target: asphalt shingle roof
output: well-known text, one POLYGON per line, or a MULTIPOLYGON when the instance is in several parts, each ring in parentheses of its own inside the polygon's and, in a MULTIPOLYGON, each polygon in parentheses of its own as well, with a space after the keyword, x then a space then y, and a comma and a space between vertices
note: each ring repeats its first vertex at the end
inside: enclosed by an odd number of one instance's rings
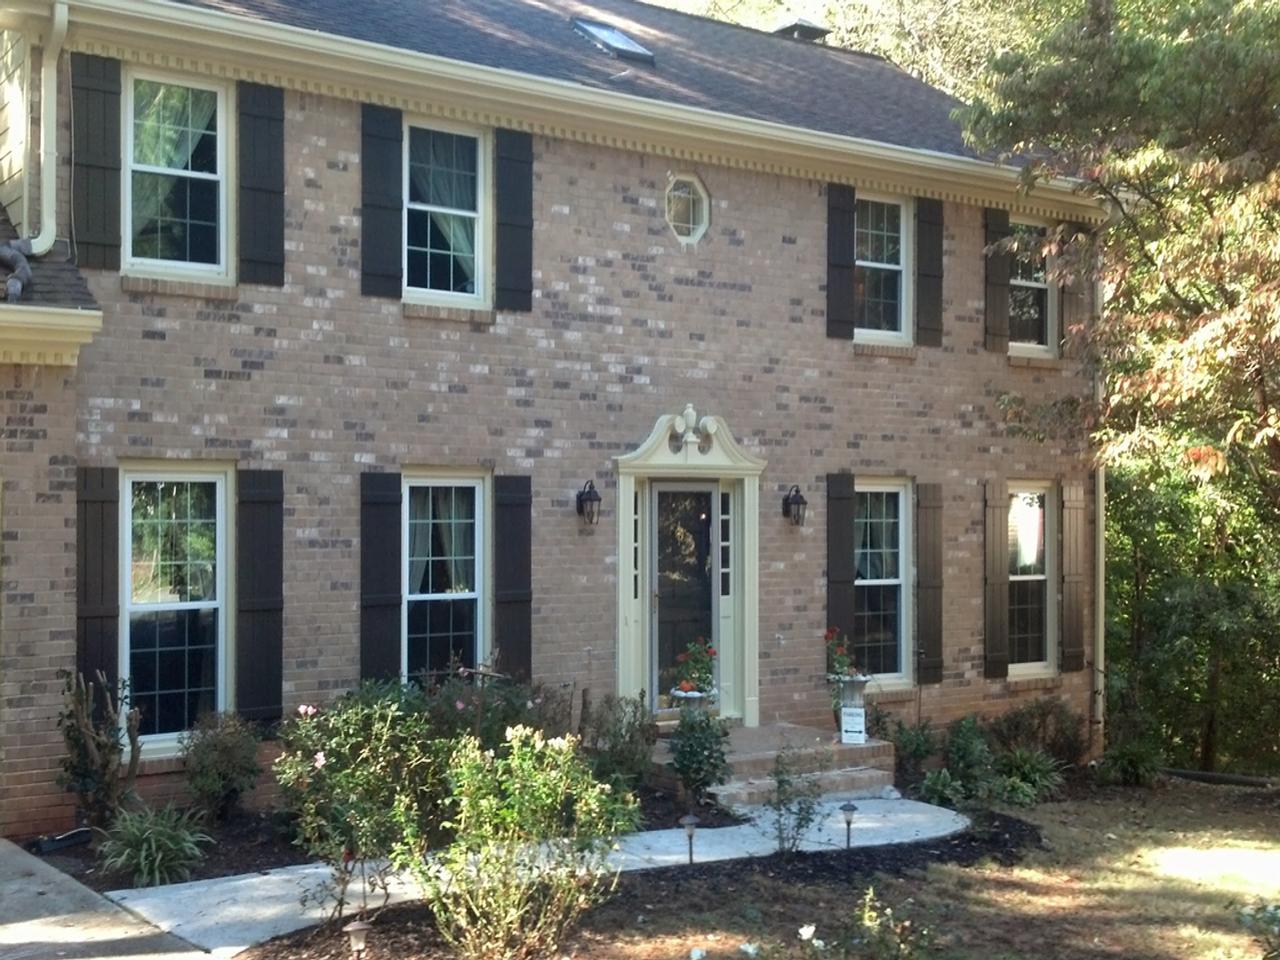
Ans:
POLYGON ((175 0, 181 4, 457 60, 605 89, 663 102, 689 106, 811 130, 967 157, 976 156, 964 144, 959 126, 949 115, 959 102, 878 57, 774 35, 629 0, 364 0, 356 5, 347 0, 175 0), (655 54, 654 66, 613 58, 574 30, 570 21, 575 17, 596 20, 621 29, 655 54))
MULTIPOLYGON (((35 306, 87 309, 98 309, 98 304, 76 264, 70 258, 69 247, 65 241, 57 241, 49 253, 42 257, 28 257, 32 275, 31 281, 24 289, 19 303, 35 306)), ((15 239, 17 234, 2 206, 0 206, 0 243, 15 239)), ((0 310, 6 302, 4 298, 4 282, 10 273, 0 266, 0 310)))

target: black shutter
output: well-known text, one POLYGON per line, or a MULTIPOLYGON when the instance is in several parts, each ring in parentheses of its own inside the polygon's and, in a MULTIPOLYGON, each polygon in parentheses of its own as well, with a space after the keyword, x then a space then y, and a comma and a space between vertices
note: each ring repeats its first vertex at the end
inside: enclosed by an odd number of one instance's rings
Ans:
MULTIPOLYGON (((985 299, 986 349, 993 352, 1007 353, 1009 344, 1010 296, 1009 286, 1013 254, 1006 252, 988 253, 985 258, 985 299)), ((985 243, 988 247, 1010 236, 1010 221, 1008 212, 993 208, 986 208, 984 213, 985 243)))
POLYGON ((238 83, 239 267, 238 278, 241 282, 280 286, 284 285, 284 96, 281 88, 243 82, 238 83))
POLYGON ((916 485, 917 587, 917 625, 918 659, 917 682, 921 684, 941 683, 943 667, 943 508, 942 485, 935 483, 921 483, 916 485))
POLYGON ((854 335, 855 301, 856 296, 855 277, 855 231, 856 199, 854 187, 830 182, 827 188, 828 207, 827 270, 827 336, 833 338, 852 339, 854 335))
POLYGON ((120 266, 121 227, 121 70, 119 60, 72 52, 70 56, 72 107, 72 201, 75 247, 79 266, 117 271, 120 266))
POLYGON ((403 131, 401 111, 367 103, 362 106, 362 145, 361 168, 362 192, 362 264, 361 293, 367 296, 401 298, 403 294, 402 270, 405 247, 403 233, 403 131))
POLYGON ((495 309, 506 311, 532 311, 533 263, 533 155, 531 134, 499 128, 495 135, 496 243, 495 309))
POLYGON ((1009 661, 1008 620, 1009 592, 1008 567, 1008 498, 1004 482, 987 481, 985 491, 985 676, 990 679, 1007 678, 1009 661))
POLYGON ((1084 588, 1085 580, 1087 540, 1084 484, 1080 481, 1067 481, 1062 484, 1062 629, 1060 670, 1065 673, 1083 670, 1085 666, 1085 649, 1084 640, 1086 617, 1084 588))
POLYGON ((853 474, 839 473, 826 476, 827 505, 827 625, 842 632, 851 645, 856 639, 854 625, 856 568, 854 535, 855 527, 855 482, 853 474))
POLYGON ((532 633, 531 522, 532 500, 531 476, 510 475, 494 477, 495 523, 495 621, 494 640, 497 653, 497 669, 522 681, 530 681, 532 674, 532 633))
POLYGON ((114 695, 118 679, 119 573, 119 471, 114 468, 81 467, 77 470, 76 587, 77 648, 76 669, 87 680, 96 682, 99 670, 105 675, 114 695))
POLYGON ((267 722, 278 721, 282 715, 283 644, 283 473, 279 471, 243 470, 237 472, 236 607, 236 710, 245 719, 267 722))
POLYGON ((916 252, 916 341, 920 346, 942 346, 942 315, 944 205, 941 200, 917 198, 915 206, 916 252))
POLYGON ((401 474, 397 473, 362 473, 361 478, 360 549, 361 593, 360 644, 360 679, 399 679, 401 675, 401 565, 403 561, 401 548, 402 494, 401 474))

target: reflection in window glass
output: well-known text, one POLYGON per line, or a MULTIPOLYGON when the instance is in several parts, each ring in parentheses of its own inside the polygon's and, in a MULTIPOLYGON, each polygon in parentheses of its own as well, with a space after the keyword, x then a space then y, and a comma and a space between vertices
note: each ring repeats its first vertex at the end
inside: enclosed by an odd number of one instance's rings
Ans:
POLYGON ((852 634, 853 653, 856 665, 862 670, 874 674, 895 674, 903 671, 901 654, 904 550, 901 514, 903 492, 896 490, 859 492, 855 493, 855 622, 852 634))
POLYGON ((480 201, 478 141, 476 137, 411 127, 408 134, 407 285, 412 288, 458 293, 474 294, 476 290, 477 227, 480 201))
POLYGON ((903 207, 897 203, 857 199, 855 215, 855 328, 896 332, 902 331, 903 237, 903 207))
POLYGON ((1050 337, 1049 290, 1046 261, 1040 251, 1047 233, 1046 228, 1025 224, 1012 224, 1013 231, 1026 253, 1013 257, 1010 282, 1010 342, 1048 346, 1050 337))
POLYGON ((219 484, 214 481, 178 481, 163 479, 139 479, 129 481, 128 527, 130 540, 129 551, 126 640, 130 703, 140 710, 142 735, 177 733, 189 729, 202 714, 217 709, 220 622, 223 614, 219 588, 219 484))
POLYGON ((1009 498, 1008 534, 1009 552, 1009 638, 1011 663, 1034 663, 1047 661, 1048 599, 1048 580, 1045 548, 1046 494, 1042 491, 1011 491, 1009 498))
POLYGON ((407 673, 447 670, 452 665, 476 666, 476 638, 481 566, 478 562, 477 500, 478 488, 474 485, 414 484, 408 488, 408 532, 406 542, 408 592, 407 609, 407 673))

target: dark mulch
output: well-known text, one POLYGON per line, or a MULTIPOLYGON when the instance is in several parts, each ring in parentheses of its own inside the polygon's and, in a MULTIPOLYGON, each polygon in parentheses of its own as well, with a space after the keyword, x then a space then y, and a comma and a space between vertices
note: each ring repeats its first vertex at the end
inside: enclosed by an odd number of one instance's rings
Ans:
MULTIPOLYGON (((635 934, 636 916, 647 915, 651 924, 662 920, 658 913, 666 909, 686 917, 700 914, 696 904, 721 904, 736 891, 771 895, 776 902, 802 886, 847 891, 851 883, 867 880, 877 874, 915 875, 934 862, 970 865, 993 860, 1006 865, 1018 862, 1026 849, 1042 845, 1040 829, 1025 821, 995 813, 979 814, 972 829, 951 837, 917 843, 860 848, 852 850, 772 856, 639 871, 621 875, 617 891, 610 901, 587 916, 582 935, 562 952, 570 957, 609 958, 618 955, 613 944, 635 934)), ((430 911, 419 902, 391 906, 376 916, 364 960, 446 960, 454 956, 433 930, 430 911)), ((239 960, 350 960, 349 945, 339 923, 309 928, 266 942, 240 955, 239 960)))
MULTIPOLYGON (((204 830, 215 842, 204 846, 205 859, 192 870, 189 881, 265 871, 279 867, 312 862, 305 852, 291 842, 291 834, 277 814, 238 812, 225 822, 204 830)), ((99 892, 134 886, 132 877, 126 873, 104 871, 97 866, 94 854, 87 844, 50 853, 42 856, 46 862, 99 892)))
MULTIPOLYGON (((641 786, 635 792, 641 808, 642 830, 654 830, 680 828, 679 820, 691 811, 684 801, 673 794, 647 786, 641 786)), ((713 802, 707 802, 691 810, 699 819, 698 829, 740 825, 747 822, 747 818, 741 817, 713 802)))

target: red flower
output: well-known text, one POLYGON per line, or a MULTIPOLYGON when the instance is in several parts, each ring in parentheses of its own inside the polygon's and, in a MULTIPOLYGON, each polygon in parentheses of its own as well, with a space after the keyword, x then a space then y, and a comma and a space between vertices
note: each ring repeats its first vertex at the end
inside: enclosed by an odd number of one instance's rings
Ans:
POLYGON ((845 647, 841 646, 835 646, 835 654, 841 656, 845 655, 846 651, 845 647))
POLYGON ((829 642, 837 636, 839 630, 835 627, 828 627, 824 635, 825 639, 829 642))
POLYGON ((690 692, 694 690, 694 684, 686 678, 685 680, 681 680, 678 686, 682 692, 690 692))
POLYGON ((713 647, 708 647, 707 652, 710 656, 715 657, 717 650, 713 647))

